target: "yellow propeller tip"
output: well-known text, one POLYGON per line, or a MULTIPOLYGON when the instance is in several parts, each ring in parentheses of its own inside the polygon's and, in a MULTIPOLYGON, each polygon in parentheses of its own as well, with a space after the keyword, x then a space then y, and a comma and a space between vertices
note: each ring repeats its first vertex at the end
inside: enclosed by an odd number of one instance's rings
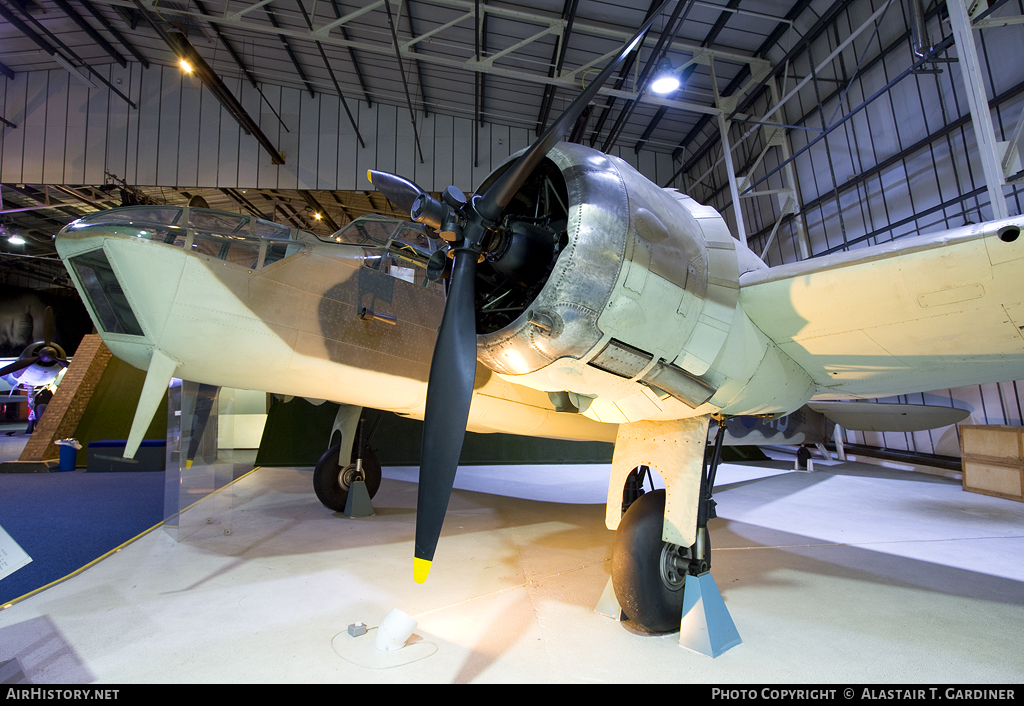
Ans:
POLYGON ((372 184, 372 171, 373 170, 369 169, 367 171, 367 178, 372 184))
POLYGON ((193 461, 191 460, 186 460, 186 469, 190 469, 193 463, 193 461))
POLYGON ((416 557, 418 558, 414 558, 414 578, 417 584, 423 584, 428 576, 432 561, 423 559, 416 557))

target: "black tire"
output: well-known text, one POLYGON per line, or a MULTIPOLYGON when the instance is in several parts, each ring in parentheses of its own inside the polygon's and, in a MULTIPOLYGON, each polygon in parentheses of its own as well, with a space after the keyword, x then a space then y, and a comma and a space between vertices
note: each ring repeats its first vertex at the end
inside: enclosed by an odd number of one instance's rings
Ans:
POLYGON ((620 522, 613 545, 611 577, 616 597, 623 612, 638 627, 647 632, 656 633, 677 632, 680 626, 686 569, 674 567, 670 557, 681 549, 661 540, 666 493, 663 489, 641 495, 629 508, 620 522))
MULTIPOLYGON (((353 449, 352 462, 339 470, 340 442, 330 447, 321 457, 314 468, 313 485, 317 497, 325 507, 337 512, 344 512, 347 500, 350 480, 355 471, 356 453, 353 449)), ((369 496, 373 498, 380 487, 381 479, 381 467, 372 449, 364 446, 362 464, 364 479, 369 496)))

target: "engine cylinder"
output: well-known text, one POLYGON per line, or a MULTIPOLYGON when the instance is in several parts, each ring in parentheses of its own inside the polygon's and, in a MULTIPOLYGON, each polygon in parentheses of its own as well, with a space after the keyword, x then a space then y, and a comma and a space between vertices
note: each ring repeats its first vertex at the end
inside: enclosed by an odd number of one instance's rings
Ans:
POLYGON ((597 321, 615 286, 622 263, 630 222, 629 201, 623 180, 606 155, 572 143, 560 143, 546 155, 557 166, 566 185, 568 196, 567 241, 543 287, 535 298, 511 324, 495 332, 477 335, 479 360, 496 372, 517 375, 533 372, 564 356, 580 357, 596 345, 602 337, 597 321), (538 326, 531 320, 551 321, 551 326, 538 326))

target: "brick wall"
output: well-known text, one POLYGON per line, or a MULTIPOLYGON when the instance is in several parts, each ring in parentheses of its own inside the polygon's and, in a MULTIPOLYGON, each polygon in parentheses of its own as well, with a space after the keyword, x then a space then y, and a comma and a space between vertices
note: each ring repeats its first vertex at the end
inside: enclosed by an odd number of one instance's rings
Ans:
POLYGON ((91 334, 84 337, 52 399, 21 454, 20 461, 39 461, 59 458, 59 448, 53 442, 73 435, 112 355, 98 334, 91 334))

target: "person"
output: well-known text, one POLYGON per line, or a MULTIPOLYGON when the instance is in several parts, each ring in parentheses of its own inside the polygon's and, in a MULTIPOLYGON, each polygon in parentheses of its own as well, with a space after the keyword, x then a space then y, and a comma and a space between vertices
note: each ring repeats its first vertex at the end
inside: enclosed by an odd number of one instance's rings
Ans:
POLYGON ((52 399, 53 393, 49 387, 45 387, 35 395, 34 410, 36 424, 40 420, 47 406, 52 399))
POLYGON ((32 434, 36 425, 35 406, 35 393, 34 388, 29 387, 26 391, 27 397, 27 404, 28 412, 26 434, 32 434))

